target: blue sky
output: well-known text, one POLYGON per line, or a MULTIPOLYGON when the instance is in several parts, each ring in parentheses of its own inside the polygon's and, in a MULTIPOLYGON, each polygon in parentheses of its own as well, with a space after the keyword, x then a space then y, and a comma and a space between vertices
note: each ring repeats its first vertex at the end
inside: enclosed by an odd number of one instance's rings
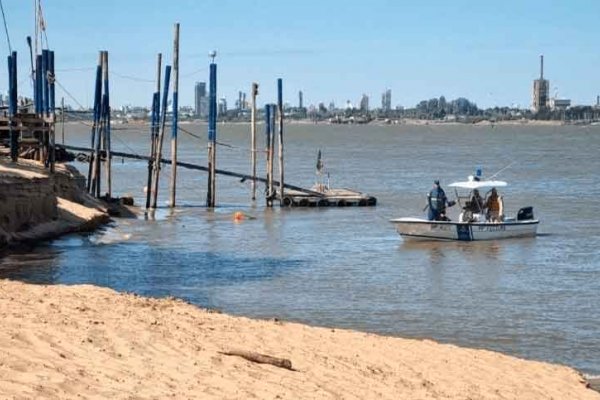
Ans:
MULTIPOLYGON (((142 0, 53 0, 43 1, 49 44, 56 53, 57 79, 84 105, 90 105, 98 50, 109 50, 111 75, 111 100, 114 107, 125 104, 149 105, 154 86, 156 53, 161 52, 170 64, 172 56, 173 23, 181 23, 180 78, 180 105, 192 105, 194 82, 208 80, 208 51, 217 49, 219 70, 219 97, 226 97, 231 105, 240 90, 248 92, 252 81, 260 83, 260 103, 275 101, 276 78, 284 78, 284 100, 296 104, 298 90, 303 90, 306 104, 334 101, 341 106, 347 99, 356 105, 364 92, 371 97, 371 107, 379 107, 381 94, 387 88, 392 89, 392 105, 414 106, 419 100, 445 95, 447 99, 465 96, 483 107, 499 105, 530 106, 532 80, 538 76, 538 55, 545 54, 545 76, 550 80, 551 94, 572 99, 575 104, 592 104, 600 92, 600 0, 547 1, 436 1, 410 2, 377 0, 365 1, 320 1, 142 0)), ((25 37, 34 33, 33 0, 3 0, 12 45, 20 57, 20 93, 32 93, 26 76, 29 63, 25 37)), ((6 61, 0 64, 0 90, 7 91, 6 61)), ((8 55, 7 41, 2 33, 1 48, 8 55)), ((65 95, 67 103, 76 104, 65 95)))

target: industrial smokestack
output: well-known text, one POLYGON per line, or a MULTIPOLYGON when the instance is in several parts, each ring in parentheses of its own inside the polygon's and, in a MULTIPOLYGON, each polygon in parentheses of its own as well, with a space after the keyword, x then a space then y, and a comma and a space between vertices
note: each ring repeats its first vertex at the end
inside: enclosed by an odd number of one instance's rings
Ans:
POLYGON ((544 58, 543 54, 541 55, 540 56, 540 80, 542 80, 544 79, 543 75, 544 69, 544 58))

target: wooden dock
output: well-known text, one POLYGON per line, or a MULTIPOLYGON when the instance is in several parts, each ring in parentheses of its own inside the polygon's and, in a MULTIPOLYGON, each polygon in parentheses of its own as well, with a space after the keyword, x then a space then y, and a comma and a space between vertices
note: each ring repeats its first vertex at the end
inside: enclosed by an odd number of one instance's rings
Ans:
POLYGON ((283 207, 347 207, 356 206, 361 207, 376 206, 377 199, 364 193, 349 189, 344 188, 338 189, 333 188, 321 190, 317 188, 310 189, 321 194, 321 196, 317 196, 294 190, 287 190, 280 205, 283 207))

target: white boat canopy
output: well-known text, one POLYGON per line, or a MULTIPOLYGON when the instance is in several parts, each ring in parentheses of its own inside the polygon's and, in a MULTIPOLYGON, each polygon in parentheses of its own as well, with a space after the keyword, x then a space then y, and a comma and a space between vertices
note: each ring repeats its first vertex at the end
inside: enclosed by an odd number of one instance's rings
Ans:
POLYGON ((475 180, 471 175, 468 181, 456 182, 452 183, 447 186, 452 187, 456 187, 466 189, 477 189, 499 187, 503 187, 507 186, 507 182, 503 181, 491 180, 475 180))

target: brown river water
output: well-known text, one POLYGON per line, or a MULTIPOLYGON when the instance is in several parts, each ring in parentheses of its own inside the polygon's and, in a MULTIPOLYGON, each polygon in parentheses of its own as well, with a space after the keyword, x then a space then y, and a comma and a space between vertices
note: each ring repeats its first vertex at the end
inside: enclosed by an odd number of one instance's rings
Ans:
MULTIPOLYGON (((377 196, 378 206, 373 208, 265 209, 262 184, 255 204, 250 201, 250 184, 234 178, 217 177, 217 209, 205 209, 207 181, 204 172, 179 169, 178 206, 174 211, 166 207, 169 167, 164 168, 159 208, 153 219, 119 220, 93 235, 73 235, 28 249, 11 252, 0 257, 0 276, 32 282, 55 283, 90 283, 145 295, 182 297, 201 306, 217 308, 228 313, 256 317, 274 317, 325 326, 341 327, 406 337, 425 337, 460 345, 496 350, 521 357, 568 364, 592 376, 600 374, 600 157, 600 126, 473 126, 453 125, 419 126, 345 126, 300 124, 285 126, 286 182, 309 188, 315 181, 316 152, 321 149, 332 187, 349 187, 377 196), (506 210, 510 214, 530 204, 541 223, 536 238, 483 242, 406 243, 399 237, 388 219, 403 216, 422 216, 425 197, 434 179, 439 179, 451 199, 450 182, 467 178, 479 165, 487 177, 510 164, 497 178, 510 183, 502 190, 506 210), (239 210, 255 218, 236 223, 231 216, 239 210)), ((249 129, 247 125, 218 125, 218 145, 217 167, 246 174, 250 169, 249 129)), ((133 195, 139 205, 143 203, 147 166, 146 162, 114 159, 114 193, 133 195)), ((179 138, 179 160, 206 165, 206 125, 185 124, 180 126, 200 138, 181 132, 179 138)), ((113 134, 113 150, 148 154, 148 126, 116 125, 113 134)), ((67 144, 88 145, 89 127, 70 123, 66 128, 67 144)), ((259 153, 259 175, 264 176, 264 154, 259 153)), ((263 126, 259 126, 259 148, 264 148, 263 126)), ((170 144, 165 141, 165 156, 169 155, 170 144)), ((75 163, 84 172, 88 164, 75 163)))

